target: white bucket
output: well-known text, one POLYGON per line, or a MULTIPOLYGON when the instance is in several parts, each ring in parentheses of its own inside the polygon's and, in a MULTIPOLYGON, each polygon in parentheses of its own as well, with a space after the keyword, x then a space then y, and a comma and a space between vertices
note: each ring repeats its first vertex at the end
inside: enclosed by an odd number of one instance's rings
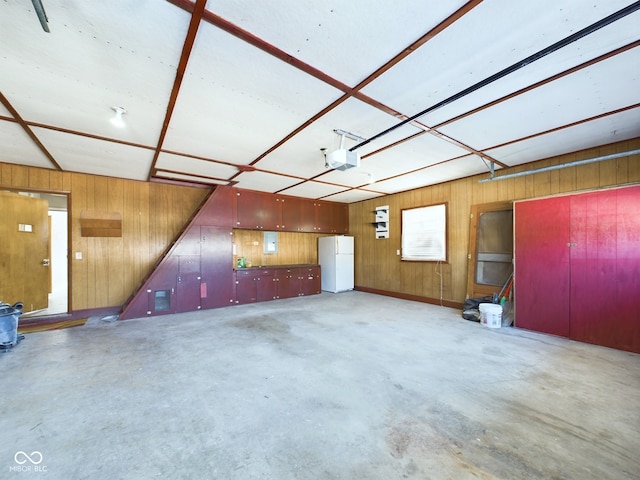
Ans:
POLYGON ((479 305, 480 317, 480 323, 484 326, 491 328, 501 328, 502 324, 502 306, 498 304, 488 303, 482 303, 479 305))

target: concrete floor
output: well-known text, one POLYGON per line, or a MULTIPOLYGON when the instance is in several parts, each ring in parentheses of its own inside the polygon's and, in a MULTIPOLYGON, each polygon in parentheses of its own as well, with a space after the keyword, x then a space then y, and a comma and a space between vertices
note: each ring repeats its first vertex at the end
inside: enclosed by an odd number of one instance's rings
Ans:
POLYGON ((640 355, 594 346, 511 328, 492 330, 462 319, 456 310, 357 292, 321 295, 177 315, 109 323, 94 318, 84 327, 32 334, 0 360, 4 388, 0 400, 0 478, 102 479, 195 478, 220 479, 348 479, 638 479, 640 470, 640 355))

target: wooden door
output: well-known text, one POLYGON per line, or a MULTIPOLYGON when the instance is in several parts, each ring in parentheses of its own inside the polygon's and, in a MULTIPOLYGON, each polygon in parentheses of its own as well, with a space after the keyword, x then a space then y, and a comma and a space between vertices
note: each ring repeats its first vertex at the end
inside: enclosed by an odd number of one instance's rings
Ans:
POLYGON ((514 209, 515 223, 515 323, 517 327, 568 337, 570 333, 570 252, 570 230, 569 197, 559 197, 540 201, 531 201, 517 202, 514 209))
POLYGON ((513 207, 511 202, 500 202, 488 204, 476 205, 471 206, 468 265, 467 298, 479 298, 499 293, 504 286, 512 272, 513 248, 513 207))
POLYGON ((34 311, 47 308, 50 289, 49 227, 48 201, 10 192, 2 191, 0 195, 0 249, 0 300, 6 303, 24 302, 24 312, 34 311))

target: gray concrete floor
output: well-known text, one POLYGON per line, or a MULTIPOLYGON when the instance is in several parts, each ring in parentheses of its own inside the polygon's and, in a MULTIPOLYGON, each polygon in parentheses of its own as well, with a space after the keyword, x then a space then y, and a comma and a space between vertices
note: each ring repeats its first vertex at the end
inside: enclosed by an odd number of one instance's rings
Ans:
POLYGON ((0 367, 4 384, 0 402, 0 478, 102 479, 195 478, 220 479, 577 479, 640 479, 640 355, 594 346, 511 328, 492 330, 462 319, 456 310, 351 291, 154 318, 109 323, 94 318, 84 327, 30 334, 13 351, 0 355, 0 367))

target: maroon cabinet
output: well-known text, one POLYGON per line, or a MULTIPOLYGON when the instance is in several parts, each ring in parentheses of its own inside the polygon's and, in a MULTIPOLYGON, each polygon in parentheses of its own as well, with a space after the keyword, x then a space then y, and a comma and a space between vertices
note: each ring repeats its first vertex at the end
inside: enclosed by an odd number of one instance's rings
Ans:
POLYGON ((235 272, 235 293, 236 303, 239 304, 252 303, 257 301, 257 285, 253 270, 239 270, 235 272))
POLYGON ((176 281, 176 312, 185 312, 197 310, 201 308, 201 287, 200 264, 200 255, 181 255, 176 257, 178 258, 178 273, 176 281))
POLYGON ((232 257, 232 231, 229 227, 201 226, 200 250, 201 280, 200 290, 201 300, 201 308, 206 309, 232 305, 234 296, 233 291, 233 282, 231 259, 232 257))
POLYGON ((234 210, 234 227, 244 229, 301 232, 336 233, 348 233, 349 222, 348 213, 348 205, 343 203, 321 201, 241 189, 235 189, 234 210))
POLYGON ((235 271, 236 303, 239 304, 268 301, 278 299, 317 294, 321 293, 320 266, 277 266, 265 268, 257 268, 239 269, 235 271))
POLYGON ((321 287, 320 266, 301 267, 299 276, 300 280, 300 295, 310 295, 317 294, 321 293, 321 287))
POLYGON ((640 185, 547 199, 516 202, 514 207, 515 227, 515 322, 518 327, 565 336, 580 341, 640 353, 640 325, 638 321, 637 300, 640 289, 640 185))
POLYGON ((236 228, 267 230, 280 230, 282 223, 282 210, 280 198, 274 194, 248 190, 242 190, 238 189, 236 192, 236 206, 235 210, 236 224, 236 228))
POLYGON ((315 201, 316 217, 316 224, 315 231, 322 233, 348 233, 348 207, 346 204, 331 202, 315 201))
POLYGON ((314 201, 295 197, 285 197, 281 199, 282 215, 282 229, 286 231, 303 232, 311 232, 315 231, 316 223, 315 206, 314 201))
POLYGON ((275 272, 273 269, 261 269, 256 271, 255 275, 257 291, 257 301, 262 302, 277 299, 277 286, 275 272))
POLYGON ((278 298, 289 298, 299 296, 300 292, 300 268, 294 267, 290 267, 288 268, 280 268, 276 270, 276 274, 277 294, 278 298))

